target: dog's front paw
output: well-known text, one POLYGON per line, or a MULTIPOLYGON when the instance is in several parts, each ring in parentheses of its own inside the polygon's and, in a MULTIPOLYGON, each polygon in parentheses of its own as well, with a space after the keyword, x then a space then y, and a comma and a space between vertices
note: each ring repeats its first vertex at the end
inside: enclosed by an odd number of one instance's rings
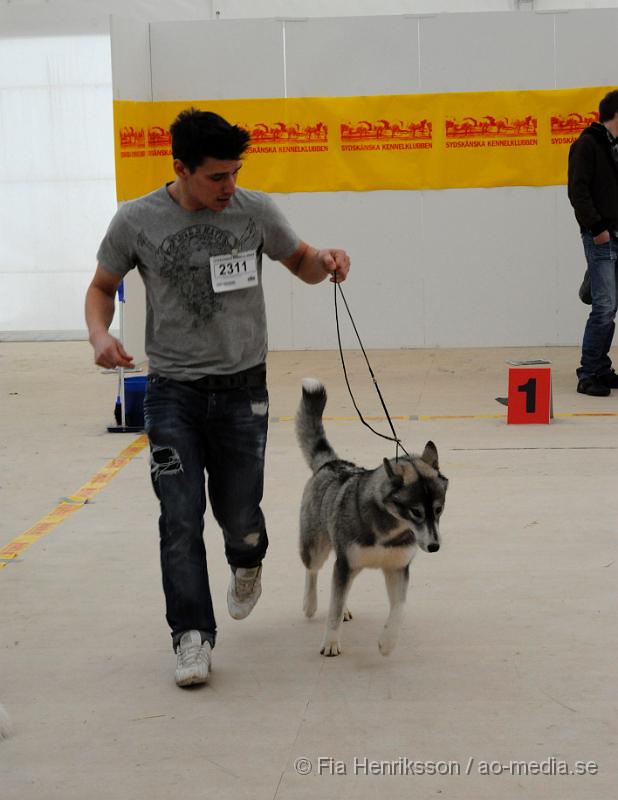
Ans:
POLYGON ((383 656, 388 656, 396 646, 398 639, 397 634, 387 628, 385 628, 379 640, 378 644, 380 652, 383 656))
POLYGON ((321 647, 320 653, 327 657, 332 657, 340 655, 341 651, 340 643, 338 638, 331 636, 327 636, 324 640, 321 647))

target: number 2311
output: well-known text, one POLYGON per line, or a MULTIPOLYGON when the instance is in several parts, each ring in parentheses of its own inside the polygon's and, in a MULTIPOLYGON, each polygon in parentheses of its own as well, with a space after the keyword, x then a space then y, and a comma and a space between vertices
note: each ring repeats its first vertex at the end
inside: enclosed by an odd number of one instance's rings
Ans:
POLYGON ((218 265, 219 273, 219 277, 226 276, 230 276, 235 274, 239 274, 247 271, 247 264, 245 260, 241 262, 231 262, 223 263, 218 265))

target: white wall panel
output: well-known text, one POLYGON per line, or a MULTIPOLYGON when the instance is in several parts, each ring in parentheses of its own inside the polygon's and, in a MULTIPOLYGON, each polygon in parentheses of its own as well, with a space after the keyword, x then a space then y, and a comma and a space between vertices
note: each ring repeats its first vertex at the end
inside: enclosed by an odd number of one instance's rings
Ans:
POLYGON ((383 15, 422 14, 433 14, 443 12, 460 12, 507 11, 513 9, 514 0, 215 0, 214 7, 224 18, 271 17, 325 17, 383 15))
POLYGON ((221 20, 213 22, 180 23, 152 23, 151 28, 151 49, 153 90, 154 100, 189 99, 219 99, 284 96, 283 22, 274 20, 230 22, 221 20))
MULTIPOLYGON (((353 193, 342 192, 329 194, 290 194, 280 206, 300 236, 316 247, 335 247, 347 249, 354 268, 343 289, 363 341, 368 347, 402 347, 420 345, 423 339, 423 267, 421 253, 422 214, 420 193, 404 192, 353 193)), ((334 287, 329 281, 315 287, 295 281, 293 285, 293 338, 278 343, 272 342, 283 349, 332 349, 337 346, 334 316, 334 287)), ((339 302, 342 342, 345 347, 357 348, 358 344, 343 303, 339 302)))
POLYGON ((113 16, 110 23, 113 94, 115 100, 144 101, 153 101, 150 57, 150 33, 149 24, 141 20, 113 16))
POLYGON ((554 89, 554 65, 553 61, 554 31, 552 16, 518 13, 514 14, 465 14, 441 15, 420 19, 420 54, 421 62, 420 83, 422 92, 496 91, 501 90, 554 89))
POLYGON ((327 19, 310 19, 285 22, 287 87, 288 96, 352 96, 415 93, 419 91, 418 30, 418 19, 402 17, 376 17, 369 22, 361 18, 327 19))
MULTIPOLYGON (((281 264, 264 257, 262 277, 267 313, 269 349, 274 350, 292 349, 290 345, 293 335, 293 286, 298 280, 281 264)), ((276 202, 283 208, 277 195, 272 195, 276 202)))
POLYGON ((555 290, 556 263, 554 234, 552 189, 514 188, 439 191, 425 193, 425 259, 427 264, 426 291, 426 345, 494 346, 547 344, 555 342, 557 333, 557 300, 555 290))
POLYGON ((576 11, 555 16, 556 24, 556 74, 557 86, 562 88, 586 86, 603 86, 615 84, 616 80, 615 60, 611 54, 615 54, 618 40, 618 10, 598 10, 597 11, 581 12, 576 11))

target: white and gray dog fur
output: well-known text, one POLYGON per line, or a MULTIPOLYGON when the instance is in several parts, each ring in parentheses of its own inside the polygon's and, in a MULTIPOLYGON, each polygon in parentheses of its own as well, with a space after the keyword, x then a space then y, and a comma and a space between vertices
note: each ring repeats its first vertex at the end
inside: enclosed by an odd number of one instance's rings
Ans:
POLYGON ((322 417, 327 398, 324 386, 316 379, 307 378, 303 382, 302 398, 296 417, 296 433, 302 452, 313 473, 304 488, 300 516, 300 554, 307 571, 303 606, 306 617, 313 617, 317 608, 317 573, 324 564, 331 550, 335 551, 330 603, 325 633, 320 652, 327 657, 340 655, 340 628, 343 620, 351 619, 346 600, 352 581, 363 568, 383 569, 390 605, 390 612, 378 643, 380 652, 387 656, 397 643, 409 579, 409 565, 419 548, 430 553, 438 551, 441 543, 439 521, 444 507, 448 480, 440 473, 437 450, 432 441, 427 442, 422 455, 403 456, 398 459, 385 459, 379 467, 371 471, 339 458, 325 436, 322 417))

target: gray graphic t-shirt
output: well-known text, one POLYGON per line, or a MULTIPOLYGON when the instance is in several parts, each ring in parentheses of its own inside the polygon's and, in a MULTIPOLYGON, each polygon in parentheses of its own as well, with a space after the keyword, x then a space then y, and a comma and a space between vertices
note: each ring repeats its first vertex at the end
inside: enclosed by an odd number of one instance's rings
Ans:
POLYGON ((299 246, 299 239, 270 197, 264 193, 237 188, 229 206, 219 213, 210 210, 188 211, 177 204, 164 186, 152 193, 122 205, 112 220, 97 254, 98 262, 109 271, 123 276, 134 267, 138 268, 146 289, 146 328, 145 345, 151 372, 179 380, 193 380, 207 374, 229 374, 254 366, 266 360, 267 332, 262 280, 262 252, 274 260, 290 257, 299 246), (210 257, 247 251, 256 251, 258 286, 215 293, 212 286, 210 257))

